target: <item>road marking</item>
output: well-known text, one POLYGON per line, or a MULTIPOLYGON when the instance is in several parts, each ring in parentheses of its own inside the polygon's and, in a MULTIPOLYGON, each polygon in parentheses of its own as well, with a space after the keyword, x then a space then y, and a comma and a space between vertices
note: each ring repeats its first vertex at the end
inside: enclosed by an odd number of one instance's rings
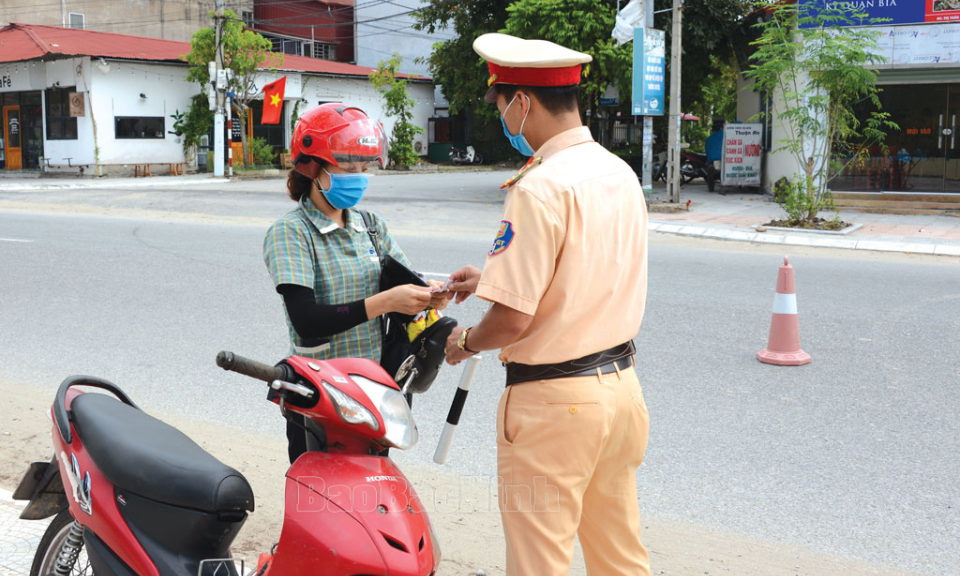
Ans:
POLYGON ((0 502, 12 504, 15 502, 12 497, 13 493, 9 491, 4 489, 0 489, 0 502))
POLYGON ((32 240, 26 239, 4 238, 0 238, 0 241, 9 242, 30 243, 35 242, 32 240))
POLYGON ((445 273, 444 273, 422 272, 421 274, 425 276, 437 277, 444 278, 449 278, 451 274, 445 273))

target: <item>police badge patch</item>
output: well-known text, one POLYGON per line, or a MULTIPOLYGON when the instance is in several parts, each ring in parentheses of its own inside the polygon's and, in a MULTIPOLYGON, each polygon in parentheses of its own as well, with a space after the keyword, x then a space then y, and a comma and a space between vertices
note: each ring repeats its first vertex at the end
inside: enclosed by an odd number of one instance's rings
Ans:
POLYGON ((512 241, 515 235, 511 222, 505 220, 501 222, 499 231, 493 246, 489 252, 489 256, 494 256, 506 250, 512 241))

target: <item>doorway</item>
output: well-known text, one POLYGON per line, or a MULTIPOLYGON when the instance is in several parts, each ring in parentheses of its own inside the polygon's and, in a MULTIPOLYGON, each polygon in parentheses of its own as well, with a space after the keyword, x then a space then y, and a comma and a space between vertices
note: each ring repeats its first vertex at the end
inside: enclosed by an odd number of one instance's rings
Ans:
POLYGON ((8 170, 18 170, 22 169, 21 136, 21 125, 20 110, 19 106, 3 106, 3 126, 4 158, 5 168, 8 170))

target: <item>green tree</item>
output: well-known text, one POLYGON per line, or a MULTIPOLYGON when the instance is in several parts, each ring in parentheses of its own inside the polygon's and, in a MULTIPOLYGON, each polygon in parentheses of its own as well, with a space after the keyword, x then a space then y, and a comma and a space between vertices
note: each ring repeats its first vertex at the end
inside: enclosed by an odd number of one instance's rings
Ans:
POLYGON ((370 73, 370 81, 384 96, 386 115, 396 118, 388 153, 392 164, 398 167, 407 167, 413 165, 419 160, 419 156, 415 150, 413 141, 415 136, 424 132, 423 128, 412 123, 414 100, 407 95, 406 80, 397 77, 399 67, 403 59, 395 53, 389 61, 381 61, 375 71, 370 73))
POLYGON ((848 14, 844 8, 825 8, 815 13, 796 5, 769 6, 771 18, 756 25, 761 34, 752 44, 756 51, 750 56, 753 66, 744 75, 755 81, 754 90, 771 95, 773 123, 782 127, 786 134, 775 151, 788 153, 801 169, 789 186, 779 188, 777 198, 788 213, 793 225, 808 226, 815 220, 820 210, 834 208, 828 186, 831 169, 839 172, 869 146, 883 142, 886 130, 899 129, 881 109, 876 72, 870 67, 885 61, 877 49, 878 31, 847 26, 857 20, 868 17, 864 14, 848 14), (867 117, 860 119, 854 109, 867 110, 867 117))
MULTIPOLYGON (((622 106, 618 109, 610 109, 609 122, 613 123, 617 111, 624 117, 631 118, 630 97, 632 90, 632 43, 617 47, 611 37, 617 2, 612 0, 429 0, 419 12, 417 28, 434 34, 449 26, 456 35, 454 39, 435 43, 429 61, 431 72, 450 104, 450 114, 464 112, 473 122, 474 132, 498 141, 502 138, 496 110, 482 101, 488 77, 487 67, 472 50, 472 43, 480 35, 490 32, 505 32, 528 38, 544 38, 588 53, 595 58, 583 84, 584 108, 592 111, 609 83, 620 89, 622 106)), ((684 108, 688 110, 709 110, 712 104, 722 115, 729 112, 726 102, 718 106, 709 100, 714 94, 726 94, 728 101, 735 91, 730 89, 728 72, 735 61, 734 42, 744 36, 742 19, 751 9, 751 0, 687 0, 683 22, 684 54, 682 77, 684 108), (718 82, 722 87, 707 87, 718 82)), ((656 27, 667 30, 667 46, 670 42, 670 13, 656 16, 656 27)), ((501 146, 485 150, 485 156, 492 158, 501 146)), ((660 0, 658 8, 669 8, 669 1, 660 0)), ((704 125, 708 127, 710 119, 704 117, 704 125)), ((665 128, 666 122, 657 122, 665 128)))
POLYGON ((453 39, 435 43, 428 61, 434 81, 441 86, 442 91, 449 104, 450 115, 462 112, 475 112, 486 120, 497 120, 496 111, 483 101, 489 76, 486 65, 471 48, 474 40, 482 34, 501 31, 507 20, 507 9, 512 0, 430 0, 416 13, 417 21, 416 28, 434 34, 450 27, 455 35, 453 39))
POLYGON ((199 145, 202 137, 208 135, 213 125, 214 117, 213 112, 209 108, 208 99, 204 93, 192 96, 190 108, 185 112, 176 111, 172 116, 174 120, 174 129, 183 139, 183 149, 185 158, 189 158, 195 146, 199 145))
MULTIPOLYGON (((611 34, 614 26, 617 6, 614 0, 517 0, 506 9, 509 15, 505 27, 505 32, 518 37, 549 40, 562 46, 588 54, 594 59, 585 67, 580 86, 581 107, 590 112, 590 119, 598 118, 600 98, 609 86, 615 86, 621 95, 630 95, 632 88, 633 43, 618 46, 611 34)), ((607 116, 611 127, 615 116, 611 114, 607 116)))
MULTIPOLYGON (((258 72, 263 69, 275 69, 283 63, 283 55, 271 53, 272 44, 269 40, 251 30, 245 30, 243 22, 230 9, 224 12, 221 39, 224 68, 232 72, 227 90, 233 92, 232 107, 241 122, 241 139, 244 160, 249 157, 248 150, 246 120, 250 104, 259 94, 256 85, 258 72)), ((191 40, 191 52, 181 57, 191 66, 186 80, 198 82, 202 87, 209 85, 210 81, 208 63, 214 61, 216 54, 216 34, 214 28, 205 28, 195 32, 191 40)), ((215 22, 217 17, 215 12, 211 11, 209 15, 215 22)))

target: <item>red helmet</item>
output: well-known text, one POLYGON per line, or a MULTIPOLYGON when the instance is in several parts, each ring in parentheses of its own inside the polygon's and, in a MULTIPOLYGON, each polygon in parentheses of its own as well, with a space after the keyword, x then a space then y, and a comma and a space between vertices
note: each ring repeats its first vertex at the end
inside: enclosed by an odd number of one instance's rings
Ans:
POLYGON ((361 109, 341 103, 326 103, 310 110, 300 117, 292 136, 291 151, 295 171, 313 180, 318 176, 320 169, 319 161, 328 162, 335 166, 339 166, 339 162, 366 162, 377 160, 382 168, 386 162, 386 138, 380 124, 370 119, 361 109))

